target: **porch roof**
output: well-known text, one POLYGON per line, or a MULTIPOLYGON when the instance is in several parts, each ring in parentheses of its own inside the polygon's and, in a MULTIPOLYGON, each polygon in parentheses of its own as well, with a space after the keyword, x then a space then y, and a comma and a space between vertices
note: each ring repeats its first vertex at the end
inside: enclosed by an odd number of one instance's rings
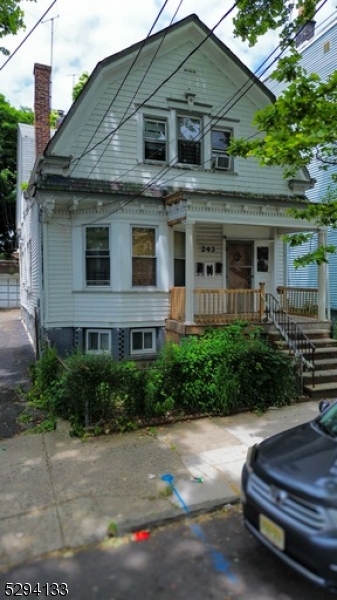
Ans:
POLYGON ((165 204, 167 207, 185 200, 187 201, 196 197, 202 197, 208 200, 217 200, 226 199, 252 201, 263 202, 267 204, 287 204, 293 206, 300 204, 302 206, 310 203, 309 199, 303 194, 282 194, 266 194, 250 192, 245 192, 221 190, 201 190, 203 189, 187 190, 179 189, 168 193, 164 198, 165 204))
POLYGON ((311 202, 304 196, 269 195, 262 194, 220 191, 206 191, 198 190, 192 191, 178 190, 164 199, 168 225, 173 226, 182 223, 209 223, 247 225, 255 225, 278 228, 280 233, 290 233, 298 231, 312 231, 314 225, 309 221, 296 219, 288 213, 288 209, 293 207, 300 208, 307 206, 311 202))

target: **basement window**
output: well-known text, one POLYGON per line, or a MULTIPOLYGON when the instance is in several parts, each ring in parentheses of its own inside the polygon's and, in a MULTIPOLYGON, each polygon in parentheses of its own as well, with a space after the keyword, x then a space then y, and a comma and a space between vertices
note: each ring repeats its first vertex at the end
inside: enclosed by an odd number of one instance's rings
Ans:
POLYGON ((86 351, 89 353, 99 354, 111 352, 111 332, 106 330, 96 329, 88 329, 86 333, 86 351))
POLYGON ((131 354, 152 354, 156 352, 155 328, 149 329, 137 329, 131 330, 131 334, 130 347, 131 354))

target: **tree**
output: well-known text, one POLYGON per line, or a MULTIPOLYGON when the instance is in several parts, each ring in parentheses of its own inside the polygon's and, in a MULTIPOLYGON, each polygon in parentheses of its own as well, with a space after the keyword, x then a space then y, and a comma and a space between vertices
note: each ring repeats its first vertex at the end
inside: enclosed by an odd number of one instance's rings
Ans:
POLYGON ((75 101, 81 92, 83 88, 87 82, 89 78, 89 73, 87 72, 83 72, 80 76, 78 82, 74 85, 72 93, 72 99, 75 101))
MULTIPOLYGON (((318 10, 319 2, 312 0, 297 0, 293 6, 283 0, 237 0, 238 13, 234 20, 235 34, 245 40, 251 45, 255 45, 259 37, 271 29, 279 31, 280 41, 280 53, 285 50, 287 55, 280 59, 271 77, 280 82, 284 82, 288 86, 274 103, 256 113, 254 122, 261 135, 253 139, 235 139, 231 145, 230 152, 243 157, 254 156, 262 166, 279 165, 283 167, 285 176, 291 176, 300 168, 309 164, 314 157, 320 161, 322 169, 327 169, 332 165, 337 165, 337 69, 324 81, 316 74, 305 71, 299 63, 301 56, 296 47, 296 34, 309 20, 313 19, 318 10), (294 21, 290 20, 291 8, 295 8, 298 16, 294 21)), ((337 184, 337 174, 332 174, 328 194, 320 205, 310 205, 304 209, 291 211, 296 218, 312 220, 314 228, 322 226, 337 227, 337 184)), ((296 261, 298 266, 314 262, 318 263, 327 262, 327 254, 337 250, 334 246, 327 246, 311 253, 296 261)), ((289 236, 288 240, 293 246, 302 244, 307 238, 303 236, 289 236)))
MULTIPOLYGON (((21 29, 25 27, 24 22, 24 11, 20 8, 21 0, 0 0, 0 38, 4 37, 11 34, 15 34, 21 29)), ((10 54, 6 48, 0 46, 0 52, 6 55, 10 54)), ((28 0, 31 1, 36 1, 34 0, 28 0)))
POLYGON ((34 121, 34 115, 32 110, 28 108, 23 108, 17 109, 11 106, 7 101, 4 96, 0 94, 0 256, 9 257, 16 247, 15 230, 15 210, 16 188, 17 150, 17 126, 19 122, 32 124, 34 121))

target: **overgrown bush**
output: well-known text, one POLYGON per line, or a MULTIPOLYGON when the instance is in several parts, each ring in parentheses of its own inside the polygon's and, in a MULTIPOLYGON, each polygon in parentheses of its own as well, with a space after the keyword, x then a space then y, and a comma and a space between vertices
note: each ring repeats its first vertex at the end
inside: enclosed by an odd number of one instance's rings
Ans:
POLYGON ((171 345, 165 347, 154 369, 150 372, 147 385, 146 410, 147 415, 161 415, 168 411, 187 413, 202 413, 226 415, 239 410, 252 409, 266 410, 269 406, 289 403, 296 395, 295 375, 292 364, 288 359, 266 344, 261 337, 261 330, 249 328, 243 322, 218 330, 211 330, 202 337, 188 338, 179 346, 171 345))
POLYGON ((59 379, 62 368, 61 363, 59 362, 56 349, 52 347, 45 347, 40 358, 37 362, 30 365, 30 373, 33 385, 28 394, 28 400, 33 401, 38 408, 44 409, 53 410, 53 395, 52 393, 53 387, 59 379))
POLYGON ((293 363, 286 357, 266 344, 258 327, 252 328, 243 323, 237 323, 221 329, 211 329, 202 337, 189 337, 182 341, 181 345, 167 344, 156 361, 148 369, 142 369, 134 362, 118 362, 110 355, 94 355, 75 352, 65 359, 61 366, 54 349, 47 349, 35 368, 33 394, 48 401, 50 409, 58 415, 70 420, 77 432, 83 431, 85 426, 96 425, 96 431, 101 432, 100 425, 110 424, 108 428, 123 430, 136 427, 141 420, 144 424, 156 417, 210 414, 225 415, 248 409, 266 410, 270 405, 279 406, 292 402, 296 396, 296 381, 293 363))

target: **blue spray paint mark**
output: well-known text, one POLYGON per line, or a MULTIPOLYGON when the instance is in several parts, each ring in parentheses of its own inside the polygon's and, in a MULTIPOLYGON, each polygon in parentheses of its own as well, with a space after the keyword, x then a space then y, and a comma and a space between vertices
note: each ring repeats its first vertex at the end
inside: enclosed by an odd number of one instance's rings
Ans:
MULTIPOLYGON (((200 527, 196 524, 192 524, 191 529, 196 536, 204 543, 207 549, 211 555, 214 569, 218 572, 224 573, 232 582, 237 582, 237 578, 231 573, 230 568, 230 564, 221 553, 213 548, 211 544, 207 541, 206 537, 200 527)), ((187 514, 190 512, 186 504, 173 484, 174 480, 174 476, 170 474, 164 474, 161 478, 164 482, 169 484, 173 492, 176 496, 181 504, 182 507, 187 514)))
POLYGON ((175 494, 182 506, 182 507, 187 514, 189 513, 189 510, 187 506, 177 490, 173 484, 174 478, 174 476, 170 474, 166 474, 161 477, 161 478, 164 482, 168 483, 172 489, 173 493, 175 494))

